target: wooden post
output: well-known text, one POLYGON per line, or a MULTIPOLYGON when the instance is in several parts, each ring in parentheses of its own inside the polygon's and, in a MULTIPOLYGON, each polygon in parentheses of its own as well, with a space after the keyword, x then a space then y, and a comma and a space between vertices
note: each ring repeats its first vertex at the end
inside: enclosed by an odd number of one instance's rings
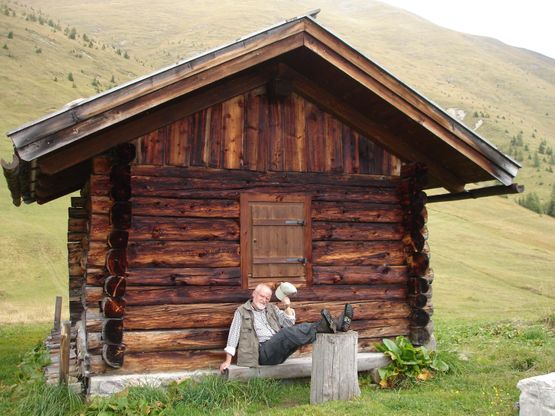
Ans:
POLYGON ((345 333, 341 332, 336 334, 318 334, 316 341, 313 345, 310 400, 311 404, 317 404, 332 400, 347 400, 360 395, 360 390, 358 382, 357 361, 357 349, 358 333, 354 331, 350 331, 345 333))
POLYGON ((60 384, 67 384, 68 380, 69 372, 70 348, 71 334, 71 321, 64 321, 62 326, 60 342, 60 357, 59 378, 60 384))
POLYGON ((54 321, 54 325, 53 330, 56 331, 60 330, 61 315, 62 303, 62 297, 60 296, 56 296, 55 311, 54 321))

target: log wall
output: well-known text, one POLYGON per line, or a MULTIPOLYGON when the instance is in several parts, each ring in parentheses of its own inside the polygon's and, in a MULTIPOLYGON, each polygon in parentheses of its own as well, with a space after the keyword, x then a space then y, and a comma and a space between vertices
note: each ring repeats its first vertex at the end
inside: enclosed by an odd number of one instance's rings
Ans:
POLYGON ((241 287, 240 264, 240 194, 246 192, 309 195, 311 200, 312 244, 312 284, 301 288, 294 302, 299 322, 316 321, 321 308, 326 307, 338 316, 345 302, 353 303, 355 312, 354 329, 358 331, 360 351, 369 351, 380 338, 409 334, 412 310, 408 302, 406 253, 404 247, 404 213, 399 194, 398 161, 382 149, 304 99, 293 94, 275 103, 256 90, 207 109, 136 140, 137 155, 130 173, 132 219, 128 230, 124 328, 125 361, 120 369, 109 368, 102 359, 102 301, 106 276, 107 237, 113 229, 110 214, 114 202, 111 193, 111 162, 102 156, 94 159, 90 187, 90 219, 86 282, 83 293, 91 374, 176 370, 215 367, 223 360, 227 331, 236 307, 249 298, 250 290, 241 287))

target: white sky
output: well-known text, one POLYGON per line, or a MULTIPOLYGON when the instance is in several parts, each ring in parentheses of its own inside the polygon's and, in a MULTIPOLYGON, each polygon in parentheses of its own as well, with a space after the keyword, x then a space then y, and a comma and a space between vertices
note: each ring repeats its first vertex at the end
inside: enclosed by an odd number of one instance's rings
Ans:
POLYGON ((462 32, 495 38, 510 45, 526 48, 543 54, 555 59, 555 1, 551 0, 448 0, 380 0, 383 2, 409 11, 441 26, 462 32))

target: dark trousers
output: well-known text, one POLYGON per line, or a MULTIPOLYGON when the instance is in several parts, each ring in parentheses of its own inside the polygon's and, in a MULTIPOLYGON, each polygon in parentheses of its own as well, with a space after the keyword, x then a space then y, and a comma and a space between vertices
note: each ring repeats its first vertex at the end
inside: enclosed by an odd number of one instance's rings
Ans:
POLYGON ((282 363, 302 345, 310 344, 314 342, 316 338, 316 334, 318 323, 304 323, 284 328, 274 335, 267 341, 259 345, 259 365, 276 365, 282 363))

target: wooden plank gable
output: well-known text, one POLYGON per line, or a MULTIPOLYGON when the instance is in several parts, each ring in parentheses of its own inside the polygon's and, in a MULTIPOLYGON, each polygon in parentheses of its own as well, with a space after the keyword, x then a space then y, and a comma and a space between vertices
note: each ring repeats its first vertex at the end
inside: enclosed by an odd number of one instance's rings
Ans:
POLYGON ((137 164, 179 166, 183 167, 200 166, 216 168, 261 171, 352 173, 379 175, 399 175, 400 161, 368 137, 362 135, 310 101, 295 93, 278 100, 270 100, 263 86, 236 96, 190 115, 140 137, 136 141, 138 151, 137 164))

